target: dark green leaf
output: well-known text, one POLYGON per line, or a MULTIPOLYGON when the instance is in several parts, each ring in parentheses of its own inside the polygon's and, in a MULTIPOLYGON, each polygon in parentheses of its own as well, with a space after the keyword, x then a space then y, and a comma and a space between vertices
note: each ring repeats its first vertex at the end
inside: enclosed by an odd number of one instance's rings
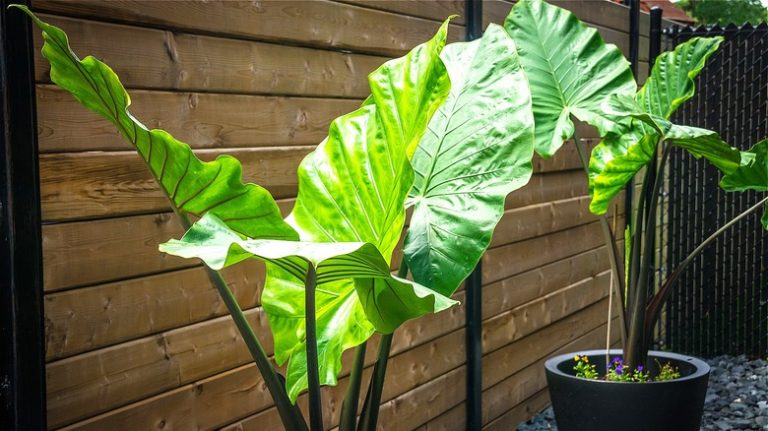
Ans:
POLYGON ((605 115, 600 105, 614 94, 630 97, 636 92, 636 85, 629 64, 616 46, 606 45, 596 29, 587 27, 571 12, 548 4, 540 0, 521 0, 512 9, 504 24, 515 43, 531 87, 536 128, 536 152, 545 157, 553 155, 562 144, 573 135, 574 127, 571 115, 598 128, 602 135, 620 130, 613 119, 605 115))

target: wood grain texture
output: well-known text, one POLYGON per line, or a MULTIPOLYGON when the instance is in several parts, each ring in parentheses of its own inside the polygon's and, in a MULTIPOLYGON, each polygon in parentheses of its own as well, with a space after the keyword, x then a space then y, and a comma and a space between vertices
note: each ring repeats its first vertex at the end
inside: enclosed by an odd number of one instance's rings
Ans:
MULTIPOLYGON (((226 314, 227 309, 204 269, 198 266, 192 268, 85 288, 47 294, 44 301, 45 318, 46 360, 50 361, 183 326, 189 325, 226 314)), ((264 274, 263 265, 255 261, 225 269, 223 274, 241 307, 247 309, 258 305, 264 274)))
POLYGON ((506 431, 512 429, 516 429, 517 426, 543 411, 550 403, 550 397, 547 389, 543 389, 520 403, 486 425, 482 430, 493 430, 506 431))
MULTIPOLYGON (((174 213, 161 213, 78 222, 47 224, 42 227, 45 291, 49 292, 81 286, 131 278, 199 265, 196 261, 176 258, 158 251, 158 244, 182 236, 183 230, 174 213)), ((294 199, 276 201, 283 215, 287 215, 294 203, 294 199)))
MULTIPOLYGON (((420 407, 436 405, 434 412, 451 402, 442 400, 445 404, 434 401, 443 397, 463 397, 463 391, 455 391, 450 395, 425 392, 423 388, 463 370, 464 357, 463 346, 464 329, 460 329, 433 341, 393 357, 388 368, 388 378, 385 383, 380 429, 412 429, 425 413, 420 407), (450 349, 461 350, 455 353, 450 349)), ((549 352, 579 336, 594 327, 592 318, 596 311, 603 311, 606 305, 603 300, 602 307, 590 307, 590 314, 577 313, 576 317, 570 317, 552 326, 541 328, 529 326, 526 333, 521 332, 521 341, 528 340, 522 345, 516 344, 508 347, 519 353, 525 348, 534 343, 544 346, 531 352, 549 352), (549 337, 557 332, 567 334, 560 337, 549 337), (527 339, 534 335, 528 335, 533 334, 537 337, 531 341, 527 339), (573 323, 581 321, 587 322, 582 325, 573 323), (577 331, 586 328, 583 332, 577 331)), ((262 421, 272 422, 267 419, 267 415, 277 415, 274 410, 263 412, 229 425, 226 430, 257 430, 262 421)), ((574 289, 584 289, 585 285, 580 283, 570 287, 574 289)), ((526 360, 534 362, 543 356, 536 356, 526 360)), ((501 364, 489 363, 489 367, 496 367, 501 364)), ((500 367, 499 372, 507 376, 504 369, 500 367)), ((561 312, 566 313, 571 311, 562 308, 561 312)), ((336 426, 334 421, 327 425, 336 426)), ((529 306, 536 307, 532 302, 529 306)))
MULTIPOLYGON (((366 76, 386 61, 388 57, 355 54, 197 35, 92 21, 67 18, 44 14, 40 17, 65 30, 68 34, 73 49, 79 56, 93 55, 112 67, 127 88, 229 93, 247 93, 364 98, 370 93, 366 76)), ((39 52, 42 42, 40 35, 35 31, 35 75, 38 82, 48 83, 50 67, 39 52)), ((105 5, 113 2, 98 2, 105 5)))
MULTIPOLYGON (((40 155, 41 200, 43 221, 57 221, 138 214, 169 210, 166 198, 142 160, 132 151, 114 151, 108 152, 58 153, 40 155)), ((313 150, 315 146, 291 146, 287 147, 270 147, 211 149, 196 150, 196 154, 203 160, 211 160, 220 155, 227 154, 238 158, 243 166, 243 181, 256 183, 268 189, 276 199, 295 196, 297 185, 296 170, 303 157, 313 150)), ((580 165, 574 146, 566 146, 551 159, 534 158, 534 172, 547 173, 578 169, 580 165)), ((593 140, 589 140, 591 146, 597 143, 593 140)))
MULTIPOLYGON (((520 405, 526 399, 545 389, 546 381, 544 370, 544 363, 549 357, 565 353, 588 349, 605 342, 606 324, 599 327, 582 335, 557 349, 515 374, 484 391, 483 396, 484 400, 483 409, 483 423, 488 423, 500 416, 512 406, 520 405)), ((614 334, 613 340, 618 340, 618 334, 614 334)))
MULTIPOLYGON (((131 113, 149 128, 163 129, 197 149, 316 145, 327 136, 329 123, 337 117, 355 110, 363 100, 357 99, 282 97, 134 90, 129 92, 132 100, 131 113)), ((37 91, 39 144, 41 153, 63 152, 132 150, 131 145, 117 134, 115 127, 96 114, 81 107, 71 95, 50 85, 37 85, 37 91)))
POLYGON ((441 22, 451 15, 458 15, 451 22, 460 25, 465 25, 465 1, 461 0, 352 0, 338 0, 339 2, 375 9, 393 12, 404 15, 414 16, 433 20, 441 22))
POLYGON ((522 272, 528 269, 538 267, 546 263, 577 254, 584 250, 594 248, 602 244, 602 237, 599 224, 595 222, 590 224, 578 226, 574 228, 494 248, 488 250, 482 259, 483 282, 488 283, 500 280, 522 272), (530 252, 534 250, 542 252, 530 252))
MULTIPOLYGON (((157 251, 157 244, 181 235, 183 231, 172 213, 161 213, 79 222, 52 224, 43 226, 45 288, 47 292, 135 277, 193 266, 193 261, 171 257, 157 251)), ((594 221, 594 217, 586 211, 587 197, 568 198, 566 192, 565 198, 508 210, 497 227, 491 247, 507 244, 594 221)), ((293 206, 293 199, 277 201, 285 215, 293 206)), ((556 197, 549 188, 550 197, 556 197)))
MULTIPOLYGON (((57 153, 40 155, 41 200, 43 221, 54 221, 127 215, 170 210, 165 193, 158 187, 144 161, 133 151, 113 152, 57 153)), ((295 146, 297 147, 218 149, 196 150, 197 156, 204 160, 212 160, 225 153, 239 159, 243 166, 243 181, 259 184, 271 192, 276 199, 295 196, 297 187, 296 169, 304 156, 313 150, 315 146, 295 146)))
MULTIPOLYGON (((75 356, 48 364, 49 416, 52 424, 65 424, 140 399, 143 394, 155 394, 248 362, 248 354, 228 316, 219 318, 169 331, 156 335, 75 356)), ((392 349, 394 353, 404 351, 457 329, 463 324, 463 307, 455 307, 440 314, 430 315, 408 322, 397 332, 392 349)), ((262 309, 252 309, 248 313, 266 339, 265 349, 272 350, 262 309)), ((530 263, 520 265, 521 272, 542 265, 542 260, 531 254, 522 258, 530 263)), ((506 322, 516 319, 517 314, 508 314, 500 316, 498 322, 506 322)), ((582 303, 589 295, 584 295, 581 299, 572 301, 574 305, 582 303)), ((562 232, 543 237, 544 242, 550 236, 562 236, 562 232)), ((576 243, 586 248, 577 251, 588 250, 588 243, 576 243)), ((463 291, 456 299, 463 299, 463 291)), ((552 317, 547 313, 545 320, 552 317)))
MULTIPOLYGON (((379 430, 392 429, 413 429, 417 428, 435 417, 461 403, 464 399, 465 391, 455 389, 457 382, 464 382, 466 369, 463 365, 419 387, 383 404, 380 414, 379 430)), ((519 372, 506 379, 513 382, 511 386, 515 387, 530 378, 530 373, 519 372)), ((538 372, 541 364, 537 363, 527 367, 538 372)), ((572 344, 565 347, 571 348, 572 344)), ((581 348, 587 347, 582 344, 581 348)), ((516 401, 512 399, 507 401, 516 401)))
MULTIPOLYGON (((289 1, 269 0, 257 2, 243 1, 198 2, 190 0, 158 1, 113 0, 107 2, 95 0, 62 1, 57 0, 36 0, 33 7, 46 12, 87 18, 106 19, 127 23, 138 22, 155 27, 253 40, 300 45, 324 49, 345 50, 399 57, 414 46, 431 38, 441 23, 430 20, 324 0, 299 0, 289 1)), ((449 40, 464 40, 463 28, 453 24, 449 36, 449 40)))

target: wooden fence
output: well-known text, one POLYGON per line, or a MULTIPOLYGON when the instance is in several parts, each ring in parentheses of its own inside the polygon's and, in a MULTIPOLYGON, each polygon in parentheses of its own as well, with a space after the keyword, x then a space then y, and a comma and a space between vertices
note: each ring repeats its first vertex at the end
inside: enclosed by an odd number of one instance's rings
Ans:
MULTIPOLYGON (((36 64, 44 250, 48 423, 49 429, 120 430, 268 430, 281 428, 266 389, 224 307, 199 264, 158 253, 157 244, 182 233, 163 196, 138 157, 107 122, 85 110, 49 82, 47 65, 38 54, 36 64)), ((133 96, 133 112, 149 126, 165 128, 209 159, 227 152, 243 161, 245 179, 268 187, 287 213, 297 192, 295 170, 300 160, 324 137, 330 120, 357 107, 368 93, 365 75, 386 60, 429 38, 448 14, 463 14, 464 1, 189 1, 75 1, 35 0, 32 7, 48 21, 67 30, 76 53, 95 55, 113 67, 133 96)), ((537 160, 531 184, 508 197, 506 214, 483 261, 483 420, 488 429, 508 430, 548 403, 542 361, 557 352, 599 346, 604 341, 609 272, 599 227, 589 212, 585 178, 571 144, 550 160, 537 160)), ((388 430, 464 429, 464 309, 460 306, 440 314, 409 322, 396 332, 383 399, 381 427, 388 430)), ((599 29, 605 39, 628 51, 628 9, 610 2, 577 0, 560 2, 599 29)), ((263 266, 240 265, 224 273, 269 352, 273 345, 259 301, 263 266)), ((336 388, 324 388, 327 426, 337 426, 347 369, 336 388)), ((483 22, 502 22, 512 4, 504 1, 485 1, 483 22)), ((460 16, 450 27, 450 41, 464 39, 464 20, 460 16)), ((640 58, 646 62, 648 18, 643 16, 640 58)), ((375 337, 368 354, 368 375, 376 347, 375 337)), ((643 77, 648 63, 640 64, 643 77)))

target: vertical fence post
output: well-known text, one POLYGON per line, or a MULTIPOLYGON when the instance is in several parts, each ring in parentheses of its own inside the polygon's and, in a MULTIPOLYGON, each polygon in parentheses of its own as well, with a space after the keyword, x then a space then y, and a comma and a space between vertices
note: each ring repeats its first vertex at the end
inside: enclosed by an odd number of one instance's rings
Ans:
MULTIPOLYGON (((482 275, 481 260, 465 282, 466 298, 465 310, 466 332, 465 345, 467 370, 466 387, 466 430, 480 430, 482 426, 482 345, 481 341, 482 319, 482 275)), ((482 0, 466 0, 466 40, 470 41, 482 36, 483 29, 482 6, 482 0)))
POLYGON ((43 313, 42 300, 42 264, 36 114, 31 31, 30 20, 16 9, 8 10, 9 3, 29 4, 28 0, 1 0, 0 5, 0 109, 3 130, 0 139, 1 162, 0 171, 0 340, 0 430, 42 430, 46 428, 43 313))
MULTIPOLYGON (((629 7, 629 58, 632 72, 636 78, 638 75, 639 31, 640 0, 627 0, 629 7)), ((630 179, 625 188, 625 226, 631 226, 634 189, 634 179, 630 179)), ((632 226, 633 230, 636 227, 632 226)))

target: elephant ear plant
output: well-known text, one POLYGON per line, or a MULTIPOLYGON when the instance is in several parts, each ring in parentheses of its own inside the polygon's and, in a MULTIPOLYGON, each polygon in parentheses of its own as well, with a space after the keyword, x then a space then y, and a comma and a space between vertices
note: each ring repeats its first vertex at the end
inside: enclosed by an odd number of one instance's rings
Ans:
MULTIPOLYGON (((768 141, 762 141, 747 151, 739 151, 722 141, 716 132, 671 123, 670 118, 678 107, 693 96, 695 78, 721 43, 723 38, 695 38, 660 56, 643 87, 638 91, 627 62, 615 46, 605 44, 595 30, 585 26, 572 13, 539 0, 522 0, 513 7, 504 24, 517 45, 522 64, 531 86, 536 127, 537 152, 548 157, 567 139, 574 137, 589 181, 590 211, 600 216, 612 263, 615 291, 624 308, 620 317, 625 363, 632 367, 644 364, 661 308, 680 275, 702 249, 726 229, 765 203, 768 197, 725 225, 693 251, 672 273, 657 292, 652 291, 650 279, 657 208, 667 159, 674 148, 682 148, 697 157, 703 157, 724 173, 721 188, 731 191, 751 190, 768 191, 768 141), (629 226, 625 275, 613 246, 617 242, 604 216, 611 201, 643 167, 646 175, 637 210, 629 226), (571 116, 596 127, 602 139, 587 162, 586 152, 573 127, 571 116), (662 153, 657 168, 653 163, 660 148, 662 153)), ((763 224, 768 229, 768 215, 763 215, 763 224)))
POLYGON ((358 109, 333 121, 327 138, 298 166, 299 192, 293 210, 284 221, 272 196, 261 186, 241 183, 241 164, 235 159, 224 155, 209 163, 198 160, 189 147, 162 130, 149 130, 129 113, 130 98, 110 67, 91 56, 81 60, 70 50, 65 32, 38 19, 26 8, 18 7, 30 15, 44 35, 43 55, 51 64, 51 81, 71 93, 81 104, 108 119, 135 148, 166 195, 188 233, 161 246, 166 253, 205 261, 212 281, 223 298, 267 385, 286 430, 307 430, 307 423, 295 403, 300 393, 309 389, 309 429, 323 430, 320 384, 336 385, 343 351, 355 347, 356 353, 342 410, 340 430, 374 430, 376 424, 392 334, 404 321, 448 308, 457 303, 449 298, 478 263, 504 210, 505 195, 527 183, 531 175, 534 143, 534 117, 529 87, 512 39, 502 27, 491 25, 480 40, 446 46, 447 20, 433 38, 401 58, 389 61, 368 76, 371 94, 358 109), (266 262, 267 276, 261 302, 267 314, 274 341, 274 359, 280 365, 287 363, 285 379, 277 372, 218 270, 251 258, 266 262), (357 417, 366 342, 376 331, 383 335, 359 423, 357 417), (390 273, 391 259, 403 234, 406 206, 414 207, 397 276, 390 273), (414 281, 406 278, 411 267, 414 281))

